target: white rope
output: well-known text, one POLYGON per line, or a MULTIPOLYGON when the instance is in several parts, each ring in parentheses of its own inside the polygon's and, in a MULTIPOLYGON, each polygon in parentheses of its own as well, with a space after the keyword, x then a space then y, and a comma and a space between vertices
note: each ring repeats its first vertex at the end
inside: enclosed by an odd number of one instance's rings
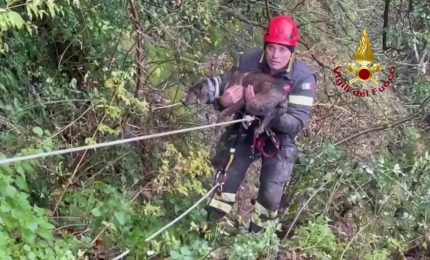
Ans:
POLYGON ((225 122, 218 123, 182 129, 154 134, 124 139, 102 143, 95 144, 65 149, 53 151, 24 156, 14 157, 0 160, 0 165, 18 162, 21 161, 39 158, 69 153, 81 151, 83 150, 94 149, 102 147, 117 145, 142 140, 171 135, 197 130, 219 126, 237 123, 247 121, 252 121, 256 118, 247 115, 242 119, 233 120, 225 122))
MULTIPOLYGON (((204 200, 211 195, 211 193, 221 184, 217 183, 214 187, 205 194, 200 200, 195 203, 187 210, 179 216, 169 223, 150 236, 144 241, 147 242, 151 240, 166 230, 188 214, 204 200)), ((131 252, 128 248, 126 251, 111 260, 118 260, 127 255, 131 252)))
POLYGON ((190 212, 196 207, 213 192, 220 184, 218 183, 209 191, 198 201, 193 205, 186 211, 168 224, 163 227, 156 232, 152 235, 148 237, 145 241, 146 242, 150 241, 151 240, 161 233, 163 232, 185 216, 190 212))

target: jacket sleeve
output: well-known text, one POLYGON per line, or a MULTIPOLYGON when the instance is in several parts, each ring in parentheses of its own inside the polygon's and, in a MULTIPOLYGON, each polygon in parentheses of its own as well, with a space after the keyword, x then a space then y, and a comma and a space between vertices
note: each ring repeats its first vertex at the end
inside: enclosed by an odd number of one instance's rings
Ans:
POLYGON ((313 102, 316 95, 316 78, 314 74, 310 74, 297 82, 296 86, 293 86, 292 91, 289 95, 288 100, 287 112, 275 119, 270 122, 271 127, 286 134, 292 138, 296 137, 310 120, 311 116, 313 102))
POLYGON ((220 98, 223 94, 225 90, 227 84, 229 80, 229 75, 230 77, 231 73, 237 70, 243 69, 243 61, 242 56, 243 58, 243 53, 238 53, 236 57, 235 58, 235 62, 230 69, 230 70, 218 76, 219 86, 219 94, 215 101, 214 102, 214 108, 219 111, 223 110, 224 108, 219 102, 219 96, 220 98))

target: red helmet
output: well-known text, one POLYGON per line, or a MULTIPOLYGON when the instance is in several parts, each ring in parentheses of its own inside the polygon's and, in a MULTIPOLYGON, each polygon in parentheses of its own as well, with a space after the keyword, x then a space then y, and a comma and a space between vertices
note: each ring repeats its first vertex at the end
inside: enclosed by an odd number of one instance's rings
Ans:
POLYGON ((273 43, 285 45, 290 46, 296 46, 300 38, 299 34, 299 30, 295 22, 292 17, 288 16, 277 16, 271 20, 266 30, 264 38, 264 43, 273 43))

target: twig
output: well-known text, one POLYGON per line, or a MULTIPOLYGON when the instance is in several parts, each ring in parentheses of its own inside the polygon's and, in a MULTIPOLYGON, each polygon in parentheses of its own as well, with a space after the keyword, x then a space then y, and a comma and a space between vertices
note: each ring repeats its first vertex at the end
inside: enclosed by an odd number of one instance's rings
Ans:
MULTIPOLYGON (((65 187, 57 201, 53 211, 53 215, 55 214, 58 209, 59 205, 61 202, 67 190, 73 182, 73 180, 75 177, 79 169, 89 150, 85 150, 74 170, 72 174, 65 185, 65 187)), ((111 106, 114 101, 119 90, 119 87, 115 92, 111 100, 109 106, 110 104, 111 106)), ((104 120, 107 116, 107 110, 105 110, 104 114, 98 125, 98 126, 102 124, 104 120)), ((95 138, 98 132, 98 127, 96 127, 92 136, 93 140, 95 138)))
POLYGON ((86 233, 90 231, 90 229, 88 228, 84 230, 83 231, 76 234, 75 236, 77 237, 81 236, 86 233))
POLYGON ((145 66, 143 63, 142 55, 143 51, 143 34, 142 25, 139 19, 137 10, 136 9, 136 5, 135 0, 129 0, 130 8, 130 14, 134 28, 136 32, 136 47, 135 60, 137 67, 137 80, 136 85, 135 96, 140 97, 139 92, 144 89, 143 88, 144 84, 146 84, 146 78, 142 78, 145 73, 145 66))
POLYGON ((388 128, 392 128, 396 126, 419 117, 425 112, 424 109, 430 102, 430 96, 428 96, 422 103, 416 112, 404 118, 388 124, 385 124, 373 127, 369 129, 359 132, 341 140, 335 143, 334 145, 339 145, 349 141, 363 135, 373 132, 383 130, 388 128))
POLYGON ((153 112, 160 109, 168 108, 180 105, 183 103, 180 102, 178 102, 176 103, 164 106, 157 107, 153 107, 151 111, 153 112))
POLYGON ((111 260, 118 260, 127 255, 130 253, 130 250, 126 250, 126 251, 114 258, 111 260))
POLYGON ((147 242, 151 240, 166 230, 173 225, 178 221, 184 217, 196 207, 204 200, 211 195, 213 191, 217 188, 218 188, 219 184, 217 184, 213 186, 211 190, 206 193, 202 198, 195 203, 187 210, 171 222, 163 227, 146 239, 145 238, 145 242, 147 242))
POLYGON ((301 1, 294 6, 291 11, 293 13, 295 13, 296 9, 301 5, 304 5, 305 0, 303 0, 301 1))
POLYGON ((268 2, 268 0, 265 0, 265 5, 266 9, 267 19, 270 20, 271 19, 270 10, 268 2))
POLYGON ((8 118, 0 116, 0 127, 2 124, 13 129, 18 133, 21 134, 21 131, 15 126, 11 123, 9 122, 8 118))
POLYGON ((88 224, 84 224, 80 223, 82 224, 71 224, 56 228, 55 231, 59 231, 59 230, 71 227, 80 226, 85 226, 88 224))
MULTIPOLYGON (((174 99, 173 97, 173 102, 175 102, 177 98, 179 91, 179 83, 176 87, 175 92, 174 99)), ((173 113, 173 107, 171 107, 169 113, 167 121, 170 123, 171 122, 171 118, 173 113)))
MULTIPOLYGON (((311 54, 312 58, 322 67, 329 70, 332 70, 329 66, 325 64, 318 59, 316 57, 312 52, 311 54)), ((311 50, 311 48, 304 42, 300 40, 299 42, 309 50, 311 50)))
POLYGON ((70 123, 66 126, 58 131, 53 135, 50 137, 51 139, 58 135, 59 134, 67 129, 75 123, 81 118, 91 109, 95 106, 93 105, 92 105, 88 107, 83 113, 70 123))
MULTIPOLYGON (((142 187, 130 201, 130 202, 134 202, 143 191, 148 187, 150 183, 147 183, 146 185, 142 187)), ((107 227, 104 227, 96 236, 92 241, 90 245, 90 246, 94 245, 94 244, 99 238, 107 229, 107 227)))
POLYGON ((342 12, 355 28, 358 31, 360 31, 358 27, 354 21, 351 21, 353 20, 349 17, 348 13, 349 13, 344 7, 340 1, 336 3, 339 5, 343 12, 342 12))
POLYGON ((331 109, 332 108, 334 108, 345 111, 346 112, 351 114, 352 112, 343 107, 341 107, 337 105, 333 104, 318 103, 313 106, 318 106, 327 107, 331 109))
MULTIPOLYGON (((287 232, 284 237, 285 239, 288 236, 292 229, 294 225, 297 221, 300 216, 301 213, 304 209, 309 203, 316 195, 320 190, 325 187, 328 182, 326 182, 320 186, 309 198, 301 208, 297 214, 295 218, 291 224, 287 232)), ((284 217, 283 215, 282 219, 284 217)))
POLYGON ((331 192, 324 211, 324 215, 326 215, 328 212, 331 204, 335 195, 338 190, 338 189, 341 185, 341 182, 344 175, 347 171, 342 171, 342 172, 335 184, 331 190, 331 192))
POLYGON ((382 48, 383 50, 387 50, 387 38, 388 22, 389 10, 390 0, 385 0, 385 3, 383 19, 384 23, 383 21, 382 41, 382 48))
POLYGON ((93 179, 102 172, 108 167, 112 166, 117 162, 123 158, 131 152, 132 151, 127 151, 127 152, 116 158, 115 159, 114 161, 108 163, 94 174, 86 180, 86 182, 91 181, 89 180, 93 179))
POLYGON ((353 241, 355 241, 358 237, 358 235, 368 227, 371 223, 375 221, 376 218, 372 219, 374 220, 369 221, 369 223, 367 223, 364 227, 359 230, 349 242, 346 246, 340 258, 341 259, 343 259, 343 257, 347 250, 349 248, 353 241))
POLYGON ((15 116, 15 115, 24 111, 35 107, 42 106, 50 104, 64 103, 69 102, 84 102, 93 101, 90 99, 67 99, 63 100, 58 100, 43 102, 41 102, 37 104, 27 106, 20 109, 11 114, 11 116, 15 116))
POLYGON ((234 16, 235 17, 240 20, 247 23, 261 28, 265 28, 265 27, 262 23, 254 21, 249 20, 249 19, 242 15, 237 13, 237 11, 231 9, 225 6, 220 6, 220 10, 221 9, 227 13, 234 16))

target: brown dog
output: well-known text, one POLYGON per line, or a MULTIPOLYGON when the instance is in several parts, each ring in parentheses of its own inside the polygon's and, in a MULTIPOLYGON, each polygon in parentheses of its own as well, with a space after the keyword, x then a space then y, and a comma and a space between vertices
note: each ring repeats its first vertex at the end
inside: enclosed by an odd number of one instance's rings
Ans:
MULTIPOLYGON (((263 132, 270 121, 275 118, 286 110, 286 101, 288 93, 284 88, 285 83, 281 79, 276 79, 265 73, 235 71, 227 76, 228 83, 227 81, 226 89, 233 85, 241 85, 244 89, 249 85, 253 86, 255 97, 249 101, 246 101, 244 97, 238 102, 226 108, 219 114, 217 122, 223 121, 228 116, 233 114, 241 109, 245 106, 247 112, 253 115, 259 116, 263 116, 264 118, 260 125, 256 130, 256 134, 260 134, 263 132)), ((205 104, 209 102, 210 98, 210 88, 207 81, 200 81, 192 87, 188 91, 184 101, 185 104, 205 104)))

